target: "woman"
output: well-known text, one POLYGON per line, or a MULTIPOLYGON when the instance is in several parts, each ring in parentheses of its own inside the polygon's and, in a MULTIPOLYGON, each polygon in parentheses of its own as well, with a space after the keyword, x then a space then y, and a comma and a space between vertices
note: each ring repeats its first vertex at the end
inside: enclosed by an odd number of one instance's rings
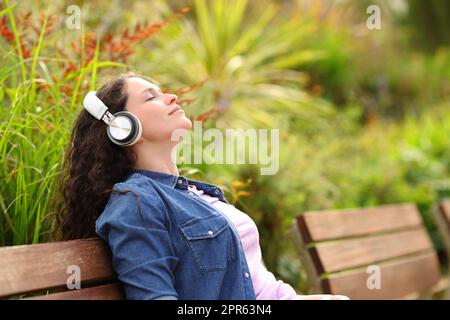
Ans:
POLYGON ((319 295, 305 296, 297 295, 292 287, 275 278, 263 265, 257 227, 250 217, 229 204, 220 188, 212 184, 188 179, 180 175, 172 157, 172 152, 180 140, 171 138, 175 130, 189 130, 192 124, 178 104, 176 95, 163 93, 157 86, 143 77, 128 73, 119 76, 101 87, 86 103, 76 122, 72 135, 72 143, 68 159, 68 177, 63 187, 65 203, 62 230, 64 240, 89 237, 97 235, 107 242, 112 252, 114 270, 123 284, 127 299, 346 299, 344 296, 319 295), (104 103, 110 113, 117 116, 118 111, 128 111, 138 118, 143 131, 138 133, 132 142, 123 146, 107 133, 107 125, 114 131, 112 117, 103 117, 104 109, 99 116, 89 108, 102 108, 104 103))

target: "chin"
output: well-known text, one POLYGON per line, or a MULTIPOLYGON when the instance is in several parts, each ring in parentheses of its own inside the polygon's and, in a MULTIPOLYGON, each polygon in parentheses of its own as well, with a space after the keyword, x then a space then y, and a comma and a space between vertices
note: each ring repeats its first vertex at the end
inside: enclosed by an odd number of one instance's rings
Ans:
POLYGON ((178 121, 177 122, 174 129, 169 131, 171 132, 167 134, 167 138, 176 143, 180 142, 183 137, 184 136, 188 133, 192 126, 192 124, 191 120, 185 117, 184 117, 178 121))
POLYGON ((192 123, 190 119, 186 117, 183 117, 182 121, 182 125, 181 123, 180 127, 182 129, 190 130, 192 127, 192 123))

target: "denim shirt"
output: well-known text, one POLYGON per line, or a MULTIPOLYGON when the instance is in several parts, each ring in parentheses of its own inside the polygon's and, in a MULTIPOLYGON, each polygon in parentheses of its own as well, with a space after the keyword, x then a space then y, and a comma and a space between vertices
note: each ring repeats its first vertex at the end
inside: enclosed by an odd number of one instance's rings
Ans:
POLYGON ((115 184, 112 193, 104 210, 96 221, 96 232, 111 248, 113 268, 124 288, 127 299, 189 299, 193 300, 202 299, 220 300, 229 299, 256 299, 248 266, 237 230, 224 214, 192 192, 187 189, 189 183, 208 194, 228 203, 219 187, 203 182, 188 179, 184 177, 153 171, 135 169, 125 181, 115 184))

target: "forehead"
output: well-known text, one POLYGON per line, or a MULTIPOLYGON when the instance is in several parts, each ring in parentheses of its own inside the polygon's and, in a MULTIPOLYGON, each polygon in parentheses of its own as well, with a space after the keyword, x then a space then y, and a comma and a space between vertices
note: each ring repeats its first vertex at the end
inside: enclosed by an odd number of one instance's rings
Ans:
POLYGON ((153 89, 157 91, 157 92, 161 89, 157 85, 147 80, 137 77, 134 77, 127 79, 127 91, 130 97, 137 97, 145 94, 145 92, 148 92, 148 89, 153 89))

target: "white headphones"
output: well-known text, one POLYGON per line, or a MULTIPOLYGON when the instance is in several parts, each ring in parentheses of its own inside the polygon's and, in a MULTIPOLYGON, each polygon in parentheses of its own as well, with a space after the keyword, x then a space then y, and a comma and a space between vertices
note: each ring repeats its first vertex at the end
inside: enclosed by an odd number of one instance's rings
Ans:
POLYGON ((108 107, 98 98, 95 91, 89 91, 85 97, 83 103, 84 108, 93 116, 99 120, 103 120, 108 125, 107 130, 107 135, 112 142, 120 146, 130 146, 136 143, 142 135, 142 125, 138 118, 133 114, 127 111, 122 111, 118 112, 113 115, 108 111, 108 107))

